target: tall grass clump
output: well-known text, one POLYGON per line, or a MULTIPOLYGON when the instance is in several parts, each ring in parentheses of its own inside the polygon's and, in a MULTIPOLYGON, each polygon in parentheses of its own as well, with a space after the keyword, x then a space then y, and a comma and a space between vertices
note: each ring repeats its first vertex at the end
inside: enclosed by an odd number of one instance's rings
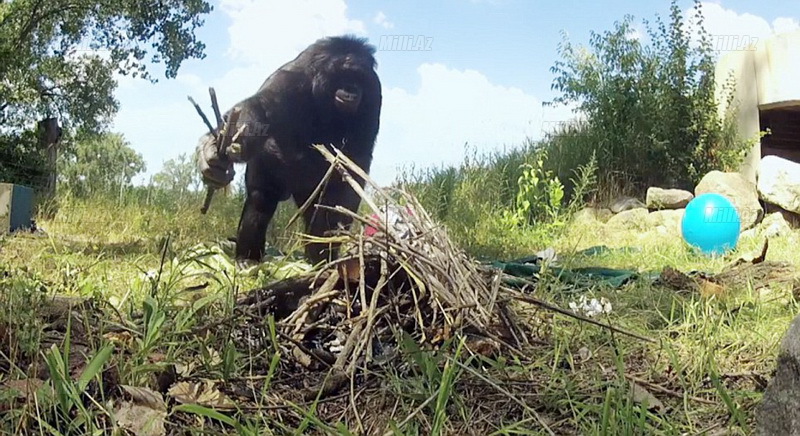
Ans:
MULTIPOLYGON (((42 224, 45 230, 63 234, 77 234, 110 242, 153 241, 157 244, 168 235, 176 248, 186 248, 199 242, 216 241, 235 236, 243 202, 243 192, 216 193, 208 213, 204 215, 199 211, 205 196, 205 191, 192 191, 182 192, 167 190, 150 185, 125 188, 119 192, 96 192, 90 195, 77 195, 66 189, 60 190, 58 212, 42 224)), ((287 224, 296 207, 287 201, 280 205, 268 230, 268 243, 280 249, 286 249, 292 245, 292 232, 300 230, 296 224, 287 229, 287 224)))
POLYGON ((575 46, 566 39, 559 46, 560 59, 550 70, 556 75, 552 87, 562 93, 549 104, 574 104, 583 118, 582 122, 563 126, 548 135, 545 142, 549 158, 546 166, 561 178, 571 170, 587 163, 595 155, 603 192, 627 191, 640 194, 653 185, 690 189, 710 170, 733 170, 739 165, 750 142, 737 137, 734 122, 736 113, 732 90, 735 85, 731 79, 726 82, 719 103, 715 98, 715 62, 709 36, 704 29, 700 3, 695 1, 693 21, 687 23, 675 1, 671 4, 669 23, 664 24, 659 17, 654 28, 645 22, 649 43, 636 35, 631 16, 627 16, 610 31, 591 34, 589 47, 575 46), (725 107, 724 115, 720 115, 719 107, 725 107))
POLYGON ((478 257, 501 257, 527 255, 549 243, 560 234, 570 215, 582 204, 581 200, 594 189, 595 171, 592 160, 566 177, 579 195, 571 200, 565 199, 562 180, 544 167, 548 151, 535 141, 527 140, 520 146, 504 152, 496 151, 480 154, 472 150, 459 165, 424 169, 407 168, 398 178, 397 183, 413 194, 436 219, 448 228, 452 236, 465 250, 478 257))

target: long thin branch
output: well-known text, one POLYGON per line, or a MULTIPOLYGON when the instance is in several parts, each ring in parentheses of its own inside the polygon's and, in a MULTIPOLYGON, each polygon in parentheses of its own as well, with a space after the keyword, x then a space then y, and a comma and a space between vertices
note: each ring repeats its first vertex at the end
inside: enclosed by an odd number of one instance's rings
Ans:
POLYGON ((671 390, 659 385, 638 377, 629 374, 625 374, 625 377, 631 381, 644 385, 652 389, 675 398, 682 399, 685 397, 693 401, 709 405, 716 405, 717 403, 713 401, 702 398, 671 390))
POLYGON ((516 300, 539 306, 544 308, 579 320, 600 327, 605 328, 618 333, 629 336, 651 343, 659 343, 655 340, 627 330, 604 323, 559 307, 540 299, 523 295, 509 290, 510 298, 516 299, 516 300))

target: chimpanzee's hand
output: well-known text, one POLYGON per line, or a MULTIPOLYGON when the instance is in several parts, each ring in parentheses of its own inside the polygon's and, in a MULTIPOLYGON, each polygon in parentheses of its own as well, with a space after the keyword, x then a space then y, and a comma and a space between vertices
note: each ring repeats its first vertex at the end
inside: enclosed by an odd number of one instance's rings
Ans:
POLYGON ((198 163, 198 168, 203 178, 204 183, 211 188, 217 189, 225 187, 233 180, 235 173, 233 166, 233 162, 225 156, 220 156, 217 149, 217 145, 215 139, 210 133, 207 133, 200 138, 197 147, 198 163))
POLYGON ((238 143, 233 143, 226 149, 226 157, 233 163, 243 163, 247 161, 244 154, 244 150, 242 145, 238 143))

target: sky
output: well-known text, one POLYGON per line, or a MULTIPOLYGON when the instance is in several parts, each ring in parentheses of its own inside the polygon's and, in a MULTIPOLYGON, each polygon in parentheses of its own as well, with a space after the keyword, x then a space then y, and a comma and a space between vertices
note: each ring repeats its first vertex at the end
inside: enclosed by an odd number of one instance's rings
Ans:
MULTIPOLYGON (((207 87, 214 86, 222 111, 255 92, 267 76, 320 37, 349 34, 365 37, 378 48, 376 55, 383 91, 381 126, 375 149, 371 177, 380 184, 390 184, 403 168, 426 168, 460 163, 470 149, 481 153, 518 147, 527 139, 540 139, 543 131, 573 116, 570 107, 542 107, 558 95, 551 87, 554 76, 550 69, 558 59, 558 46, 565 34, 572 43, 587 45, 591 31, 605 32, 628 14, 634 17, 638 31, 632 37, 646 37, 642 20, 669 19, 669 1, 487 0, 396 1, 382 0, 211 0, 213 9, 196 35, 206 44, 205 59, 184 61, 176 79, 166 79, 158 65, 152 70, 159 83, 119 76, 116 95, 121 107, 112 125, 146 161, 147 171, 134 182, 143 183, 162 168, 164 162, 183 153, 190 155, 206 128, 186 98, 190 94, 212 118, 207 87), (410 36, 416 41, 405 50, 391 50, 380 42, 410 36)), ((755 39, 800 28, 800 0, 725 0, 702 3, 707 29, 716 42, 755 39)), ((678 4, 688 14, 693 2, 683 0, 678 4)), ((720 54, 736 46, 720 44, 720 54)), ((244 168, 237 168, 237 178, 244 174, 244 168)))

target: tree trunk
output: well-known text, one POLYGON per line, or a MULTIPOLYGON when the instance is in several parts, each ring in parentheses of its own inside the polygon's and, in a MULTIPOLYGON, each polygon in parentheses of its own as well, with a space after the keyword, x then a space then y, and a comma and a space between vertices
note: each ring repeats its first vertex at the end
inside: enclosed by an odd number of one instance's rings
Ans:
POLYGON ((40 149, 45 151, 47 158, 47 162, 49 173, 44 187, 41 192, 44 198, 49 199, 54 198, 56 193, 57 169, 58 144, 62 134, 62 129, 59 127, 57 118, 50 117, 42 120, 38 122, 39 143, 40 149))

